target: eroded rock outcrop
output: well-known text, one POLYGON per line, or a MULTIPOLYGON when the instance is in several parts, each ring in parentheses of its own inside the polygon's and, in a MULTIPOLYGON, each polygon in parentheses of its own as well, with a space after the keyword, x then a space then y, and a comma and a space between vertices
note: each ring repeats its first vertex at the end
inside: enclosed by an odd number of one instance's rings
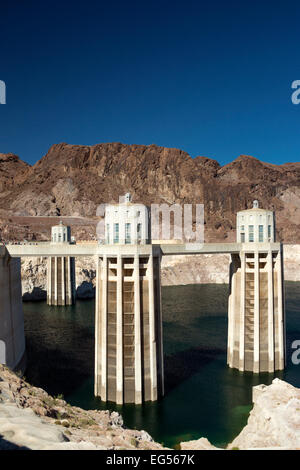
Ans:
MULTIPOLYGON (((21 263, 21 272, 22 286, 23 300, 28 301, 34 301, 45 300, 47 296, 47 258, 24 258, 21 263)), ((75 264, 76 294, 77 298, 82 299, 93 298, 95 295, 95 282, 96 272, 93 258, 77 258, 75 264)))
POLYGON ((221 449, 214 446, 209 442, 207 438, 201 438, 197 440, 188 441, 180 443, 180 449, 183 450, 221 450, 221 449))
POLYGON ((229 279, 229 269, 230 255, 197 255, 175 256, 166 256, 162 258, 161 275, 162 285, 176 285, 199 284, 211 284, 228 283, 229 279))
POLYGON ((253 395, 254 405, 249 417, 247 425, 228 447, 230 449, 237 448, 242 450, 256 448, 283 449, 300 449, 300 389, 296 388, 289 384, 279 379, 274 379, 271 385, 267 386, 262 385, 255 387, 253 395))
POLYGON ((23 300, 27 301, 32 300, 45 300, 47 296, 46 286, 47 282, 47 258, 24 258, 21 262, 21 274, 22 286, 23 300))

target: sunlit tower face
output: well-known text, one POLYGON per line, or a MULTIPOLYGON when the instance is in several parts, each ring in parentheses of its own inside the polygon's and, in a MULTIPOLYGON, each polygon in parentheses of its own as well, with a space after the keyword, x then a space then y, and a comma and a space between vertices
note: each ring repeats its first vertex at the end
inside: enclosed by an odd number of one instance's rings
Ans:
POLYGON ((62 221, 57 225, 52 227, 51 230, 51 243, 70 243, 71 239, 71 231, 69 226, 67 226, 63 225, 62 221))
POLYGON ((123 198, 124 203, 108 205, 105 211, 105 244, 132 245, 130 244, 139 245, 149 243, 149 212, 147 207, 142 204, 133 204, 131 201, 131 196, 128 192, 123 198))
POLYGON ((259 208, 259 204, 256 199, 253 203, 253 208, 237 212, 236 235, 236 241, 239 243, 252 243, 275 242, 275 219, 274 212, 272 211, 259 208))
POLYGON ((258 201, 254 201, 252 209, 244 210, 237 213, 237 242, 241 243, 239 253, 231 253, 229 300, 228 301, 228 366, 243 371, 250 371, 256 373, 267 372, 272 373, 277 370, 283 370, 285 365, 284 326, 285 319, 284 306, 282 245, 275 242, 275 212, 259 208, 258 201))

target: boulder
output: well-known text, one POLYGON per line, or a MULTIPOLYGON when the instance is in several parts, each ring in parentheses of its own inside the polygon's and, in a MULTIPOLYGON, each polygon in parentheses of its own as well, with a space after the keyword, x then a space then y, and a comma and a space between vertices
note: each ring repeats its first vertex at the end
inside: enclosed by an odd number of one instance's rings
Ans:
POLYGON ((243 449, 263 448, 276 449, 300 449, 300 390, 285 382, 276 378, 271 385, 254 387, 253 393, 254 405, 249 417, 247 425, 228 447, 230 449, 234 448, 243 449))

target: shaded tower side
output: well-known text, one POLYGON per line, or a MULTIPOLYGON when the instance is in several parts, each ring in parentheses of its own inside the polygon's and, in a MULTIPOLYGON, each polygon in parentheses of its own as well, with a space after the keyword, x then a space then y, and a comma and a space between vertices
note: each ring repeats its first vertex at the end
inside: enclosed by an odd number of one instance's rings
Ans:
POLYGON ((147 254, 135 253, 131 255, 126 253, 121 249, 114 255, 102 255, 97 260, 95 355, 95 395, 100 396, 103 401, 111 401, 119 404, 126 403, 134 403, 139 404, 145 401, 154 401, 164 393, 163 386, 163 355, 160 276, 160 254, 155 254, 156 250, 148 247, 147 254))
POLYGON ((227 362, 229 367, 238 369, 242 371, 251 371, 255 373, 264 372, 273 372, 277 370, 283 370, 285 366, 285 331, 282 247, 275 251, 271 249, 271 245, 267 244, 267 250, 257 246, 252 248, 248 247, 238 254, 231 254, 230 275, 230 290, 228 302, 228 347, 227 362))
POLYGON ((75 259, 71 257, 48 257, 47 266, 47 305, 72 305, 75 301, 75 259))
POLYGON ((1 289, 0 318, 0 363, 12 369, 24 372, 26 364, 25 345, 24 318, 22 306, 21 271, 21 265, 20 258, 11 258, 6 251, 3 247, 0 259, 0 285, 1 289))

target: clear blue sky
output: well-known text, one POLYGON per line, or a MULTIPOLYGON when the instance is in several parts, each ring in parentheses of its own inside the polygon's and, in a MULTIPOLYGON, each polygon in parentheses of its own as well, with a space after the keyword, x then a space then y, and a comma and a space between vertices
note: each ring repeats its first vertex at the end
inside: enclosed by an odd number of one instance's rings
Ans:
POLYGON ((131 144, 152 144, 183 149, 193 156, 202 155, 217 159, 222 165, 242 154, 249 154, 268 162, 281 163, 300 160, 300 105, 296 106, 291 103, 291 83, 300 78, 300 3, 295 1, 246 0, 232 1, 171 0, 103 1, 11 0, 0 4, 0 79, 7 83, 7 105, 0 105, 0 152, 13 152, 29 163, 33 163, 43 156, 53 143, 90 144, 116 141, 131 144))

